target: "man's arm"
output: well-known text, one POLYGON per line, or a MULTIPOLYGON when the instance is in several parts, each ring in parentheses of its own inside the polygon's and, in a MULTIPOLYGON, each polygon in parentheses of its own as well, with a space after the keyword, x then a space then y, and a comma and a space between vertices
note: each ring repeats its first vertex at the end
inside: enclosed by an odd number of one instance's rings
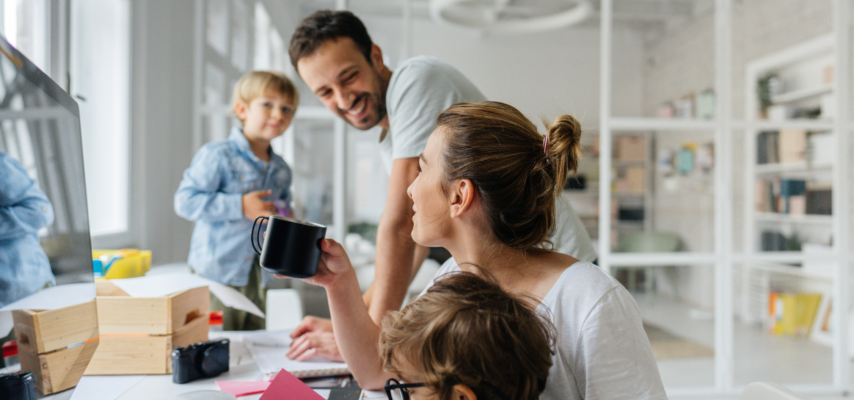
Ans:
POLYGON ((418 158, 406 158, 394 160, 389 183, 387 200, 378 229, 375 266, 376 272, 370 300, 369 311, 371 318, 378 326, 388 310, 399 310, 412 278, 413 263, 416 245, 411 237, 413 212, 411 200, 406 193, 407 189, 417 176, 418 158))
MULTIPOLYGON (((415 247, 414 259, 412 265, 412 269, 410 275, 410 285, 421 268, 423 263, 429 255, 430 248, 416 244, 415 247)), ((365 292, 363 296, 363 301, 369 308, 373 297, 374 288, 374 284, 371 284, 365 292)))

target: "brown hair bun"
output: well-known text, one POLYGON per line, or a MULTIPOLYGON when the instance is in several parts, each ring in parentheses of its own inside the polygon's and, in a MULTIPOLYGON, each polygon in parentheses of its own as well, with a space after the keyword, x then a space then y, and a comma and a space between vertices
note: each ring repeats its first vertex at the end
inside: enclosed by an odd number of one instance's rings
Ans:
POLYGON ((580 139, 582 132, 580 122, 572 116, 568 115, 561 115, 550 124, 544 122, 547 132, 547 157, 555 167, 555 181, 557 187, 561 189, 566 185, 568 173, 577 171, 578 164, 582 156, 581 152, 580 139))

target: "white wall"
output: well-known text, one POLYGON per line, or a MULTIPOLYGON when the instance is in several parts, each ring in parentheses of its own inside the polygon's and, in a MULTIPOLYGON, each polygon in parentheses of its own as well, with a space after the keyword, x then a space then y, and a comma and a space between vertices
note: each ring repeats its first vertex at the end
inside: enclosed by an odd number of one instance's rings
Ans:
POLYGON ((131 152, 132 162, 131 205, 132 215, 131 226, 137 247, 152 250, 154 264, 186 260, 192 228, 191 223, 174 215, 173 198, 183 173, 192 158, 192 84, 193 68, 192 51, 194 2, 188 1, 151 0, 132 2, 131 17, 132 31, 131 70, 132 95, 131 104, 131 152))
MULTIPOLYGON (((430 20, 418 18, 413 23, 411 55, 430 55, 448 62, 473 81, 490 100, 502 101, 515 106, 537 124, 543 116, 552 119, 562 113, 572 114, 580 120, 584 129, 598 128, 599 111, 599 28, 577 28, 558 30, 544 33, 511 35, 485 34, 438 24, 430 20)), ((613 108, 615 113, 628 116, 641 116, 642 42, 639 35, 627 30, 620 30, 615 33, 614 44, 614 91, 613 108)), ((401 40, 389 40, 401 37, 403 28, 398 18, 378 17, 363 17, 369 32, 386 53, 400 54, 401 40), (383 41, 387 41, 391 48, 383 47, 383 41)))

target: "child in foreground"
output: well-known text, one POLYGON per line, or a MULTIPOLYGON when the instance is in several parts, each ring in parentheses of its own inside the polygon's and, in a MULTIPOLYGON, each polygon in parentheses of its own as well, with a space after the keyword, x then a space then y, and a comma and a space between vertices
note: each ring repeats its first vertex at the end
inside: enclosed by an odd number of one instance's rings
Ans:
POLYGON ((536 312, 532 305, 507 293, 497 285, 471 273, 456 273, 439 280, 420 297, 400 311, 385 317, 379 339, 380 357, 385 371, 392 373, 401 379, 388 379, 385 390, 389 400, 418 400, 425 399, 448 400, 537 400, 545 387, 551 365, 554 328, 548 320, 536 312))
MULTIPOLYGON (((192 238, 188 262, 194 272, 209 279, 231 286, 251 299, 261 310, 265 309, 266 286, 272 275, 263 272, 249 239, 252 224, 256 217, 277 214, 277 207, 288 213, 292 175, 291 169, 280 156, 274 153, 270 145, 271 140, 282 135, 291 123, 298 101, 298 93, 292 82, 280 72, 254 71, 245 75, 237 82, 233 97, 233 111, 243 127, 233 127, 228 140, 206 144, 197 152, 174 197, 174 205, 177 215, 196 223, 192 238)), ((223 310, 223 330, 251 330, 264 329, 264 319, 246 312, 226 307, 215 297, 211 295, 211 310, 223 310)))

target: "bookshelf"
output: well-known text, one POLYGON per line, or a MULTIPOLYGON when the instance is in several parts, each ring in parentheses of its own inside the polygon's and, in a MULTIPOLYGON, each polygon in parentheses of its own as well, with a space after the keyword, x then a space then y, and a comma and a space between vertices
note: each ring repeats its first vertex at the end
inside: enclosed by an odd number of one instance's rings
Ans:
MULTIPOLYGON (((613 134, 614 146, 611 167, 611 246, 617 246, 620 238, 632 233, 653 230, 654 175, 652 167, 654 136, 652 132, 622 132, 613 134)), ((597 238, 599 229, 599 137, 596 133, 582 136, 582 159, 579 165, 578 176, 586 182, 583 188, 571 183, 563 193, 567 197, 581 219, 592 238, 597 238)))
POLYGON ((756 254, 754 260, 744 265, 742 292, 742 319, 749 323, 766 323, 768 316, 770 292, 820 292, 825 298, 831 294, 832 269, 816 270, 801 262, 771 262, 772 254, 810 255, 803 248, 816 246, 832 249, 834 226, 832 211, 833 184, 836 165, 835 154, 835 132, 827 128, 827 123, 835 118, 833 72, 833 36, 823 36, 751 62, 747 65, 745 115, 748 120, 772 122, 778 126, 773 129, 746 129, 744 136, 745 161, 744 212, 743 224, 745 253, 756 254))

